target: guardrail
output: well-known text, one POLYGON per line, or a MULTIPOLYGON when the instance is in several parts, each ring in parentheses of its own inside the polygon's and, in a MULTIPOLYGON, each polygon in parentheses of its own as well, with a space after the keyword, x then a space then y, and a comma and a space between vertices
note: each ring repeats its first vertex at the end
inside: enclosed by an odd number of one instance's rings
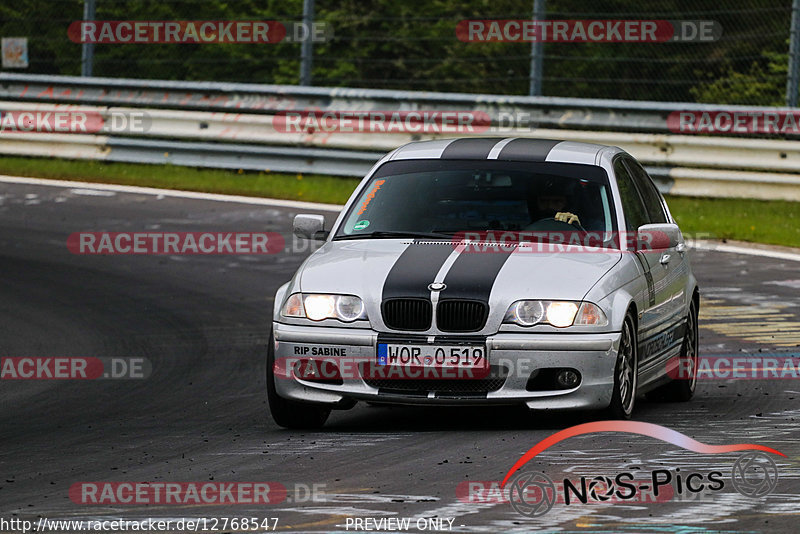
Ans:
POLYGON ((621 146, 642 161, 663 191, 679 194, 800 200, 800 143, 791 140, 668 134, 666 116, 677 110, 699 111, 744 110, 774 111, 778 108, 752 108, 646 102, 414 92, 336 88, 43 76, 0 73, 0 110, 88 110, 107 116, 135 111, 146 113, 149 122, 145 131, 107 134, 0 133, 0 153, 21 155, 95 159, 283 172, 314 172, 344 176, 362 176, 383 153, 409 141, 442 136, 437 134, 308 132, 286 133, 273 125, 276 112, 290 110, 355 110, 406 111, 415 110, 482 111, 492 118, 491 130, 470 135, 560 138, 621 146), (516 114, 528 116, 530 127, 509 126, 498 119, 516 114))
POLYGON ((300 109, 341 110, 450 110, 483 111, 494 117, 524 114, 535 127, 567 129, 668 133, 667 118, 673 111, 740 111, 763 112, 790 111, 794 108, 716 105, 686 103, 495 95, 384 90, 209 82, 197 82, 20 74, 0 71, 0 100, 36 102, 93 104, 103 106, 143 107, 180 110, 231 111, 273 114, 277 110, 300 109))

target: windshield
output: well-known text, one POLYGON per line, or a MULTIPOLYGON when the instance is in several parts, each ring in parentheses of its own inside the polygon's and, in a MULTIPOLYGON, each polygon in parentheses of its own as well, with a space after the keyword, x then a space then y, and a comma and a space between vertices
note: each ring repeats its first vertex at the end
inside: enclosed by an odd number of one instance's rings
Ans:
POLYGON ((358 199, 350 208, 336 235, 335 239, 350 239, 362 237, 447 237, 460 232, 481 232, 493 230, 559 232, 579 231, 612 233, 616 228, 607 175, 599 166, 573 164, 489 161, 409 160, 384 164, 360 192, 358 199))

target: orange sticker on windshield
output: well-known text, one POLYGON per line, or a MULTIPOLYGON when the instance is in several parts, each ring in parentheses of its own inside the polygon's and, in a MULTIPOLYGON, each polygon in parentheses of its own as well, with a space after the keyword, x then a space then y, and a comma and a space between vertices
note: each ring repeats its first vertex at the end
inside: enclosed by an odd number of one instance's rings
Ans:
POLYGON ((366 210, 369 204, 376 194, 382 184, 385 183, 385 180, 379 180, 375 182, 375 185, 368 195, 366 197, 360 209, 357 213, 359 215, 363 214, 366 210))

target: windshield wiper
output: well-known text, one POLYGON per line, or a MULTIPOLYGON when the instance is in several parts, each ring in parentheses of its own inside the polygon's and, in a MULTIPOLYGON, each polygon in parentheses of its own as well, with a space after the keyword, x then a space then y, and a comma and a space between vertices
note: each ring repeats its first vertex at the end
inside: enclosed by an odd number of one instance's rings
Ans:
POLYGON ((368 238, 416 238, 439 239, 449 239, 450 236, 440 233, 433 233, 405 231, 377 231, 369 233, 361 234, 344 235, 336 236, 333 240, 342 240, 368 238))

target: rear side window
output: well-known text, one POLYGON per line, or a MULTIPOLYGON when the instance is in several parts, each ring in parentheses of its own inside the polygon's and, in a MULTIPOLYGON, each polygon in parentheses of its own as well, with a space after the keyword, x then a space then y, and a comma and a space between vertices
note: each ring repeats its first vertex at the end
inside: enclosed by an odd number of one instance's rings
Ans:
POLYGON ((651 223, 668 223, 666 213, 662 204, 661 197, 650 177, 639 163, 629 158, 625 158, 625 162, 629 169, 634 182, 642 197, 649 219, 651 223))
POLYGON ((620 199, 624 212, 626 224, 626 229, 630 232, 634 232, 641 226, 649 223, 649 218, 647 214, 641 198, 636 188, 627 168, 623 163, 621 159, 617 159, 614 164, 614 169, 620 194, 620 199))

